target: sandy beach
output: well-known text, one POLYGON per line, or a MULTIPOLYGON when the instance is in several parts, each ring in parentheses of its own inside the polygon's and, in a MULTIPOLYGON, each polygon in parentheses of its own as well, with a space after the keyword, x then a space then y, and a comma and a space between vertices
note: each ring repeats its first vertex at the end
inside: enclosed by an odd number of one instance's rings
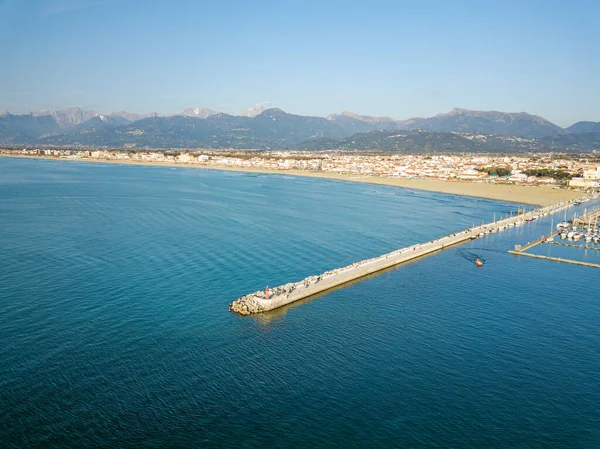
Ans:
POLYGON ((423 179, 408 179, 353 175, 328 172, 319 172, 300 170, 279 170, 239 167, 210 166, 175 163, 158 163, 139 161, 84 159, 72 159, 36 156, 25 156, 2 154, 1 156, 17 158, 45 159, 66 161, 151 166, 161 166, 194 169, 203 169, 272 174, 330 179, 353 182, 358 182, 399 187, 443 193, 475 197, 540 206, 545 206, 581 197, 581 192, 565 189, 556 189, 550 186, 529 186, 483 183, 442 181, 423 179))

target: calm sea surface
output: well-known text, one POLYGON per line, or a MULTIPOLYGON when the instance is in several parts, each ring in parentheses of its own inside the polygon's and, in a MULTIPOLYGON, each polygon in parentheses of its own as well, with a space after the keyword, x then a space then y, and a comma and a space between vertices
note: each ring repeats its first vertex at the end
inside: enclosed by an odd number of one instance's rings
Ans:
MULTIPOLYGON (((282 176, 196 170, 0 158, 0 447, 393 447, 600 447, 600 270, 512 256, 505 251, 550 231, 549 218, 466 244, 264 316, 240 317, 227 312, 228 303, 246 293, 287 282, 459 230, 517 209, 513 204, 381 186, 282 176), (471 259, 483 257, 485 266, 477 270, 471 259)), ((535 252, 572 257, 600 263, 600 251, 541 246, 535 252)))

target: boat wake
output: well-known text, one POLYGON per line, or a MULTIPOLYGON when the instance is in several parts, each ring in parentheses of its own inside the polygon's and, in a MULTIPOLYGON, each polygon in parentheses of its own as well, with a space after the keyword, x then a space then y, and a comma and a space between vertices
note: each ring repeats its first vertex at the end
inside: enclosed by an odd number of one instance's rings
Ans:
POLYGON ((479 260, 483 263, 487 263, 487 259, 482 255, 481 254, 470 251, 464 250, 458 250, 456 253, 458 256, 469 262, 473 264, 476 264, 477 260, 479 260))
MULTIPOLYGON (((468 249, 472 251, 482 251, 488 253, 495 253, 504 254, 507 252, 506 251, 498 249, 494 249, 483 247, 469 247, 468 249)), ((468 251, 466 250, 458 250, 461 251, 468 251)))

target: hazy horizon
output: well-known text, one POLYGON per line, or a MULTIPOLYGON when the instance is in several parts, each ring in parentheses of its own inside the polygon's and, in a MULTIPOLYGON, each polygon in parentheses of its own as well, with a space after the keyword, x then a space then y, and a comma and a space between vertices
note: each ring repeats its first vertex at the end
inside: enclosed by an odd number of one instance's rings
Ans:
POLYGON ((455 108, 509 112, 529 112, 564 127, 579 121, 600 121, 599 58, 593 57, 600 45, 600 30, 594 25, 600 6, 592 1, 517 2, 511 1, 495 4, 467 1, 450 3, 435 1, 417 5, 406 2, 377 1, 355 6, 341 1, 242 2, 234 0, 226 5, 180 0, 171 2, 130 0, 0 0, 0 49, 5 63, 0 78, 0 109, 15 113, 62 109, 75 106, 103 113, 123 110, 136 113, 155 112, 169 116, 184 109, 204 107, 234 115, 263 101, 292 114, 319 116, 350 110, 362 115, 388 116, 398 120, 446 113, 455 108))

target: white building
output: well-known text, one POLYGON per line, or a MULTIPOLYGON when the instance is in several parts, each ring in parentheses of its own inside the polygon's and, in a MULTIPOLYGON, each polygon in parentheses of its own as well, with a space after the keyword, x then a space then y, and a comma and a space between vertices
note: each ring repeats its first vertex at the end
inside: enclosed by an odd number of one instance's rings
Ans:
POLYGON ((598 187, 599 183, 599 181, 595 179, 588 179, 581 177, 573 177, 569 182, 569 186, 572 187, 583 188, 598 187))
POLYGON ((597 180, 600 179, 600 166, 598 166, 598 167, 590 169, 585 169, 583 173, 583 179, 593 179, 597 180))
POLYGON ((526 174, 522 173, 515 173, 509 177, 509 181, 514 182, 525 182, 528 180, 528 176, 526 174))

